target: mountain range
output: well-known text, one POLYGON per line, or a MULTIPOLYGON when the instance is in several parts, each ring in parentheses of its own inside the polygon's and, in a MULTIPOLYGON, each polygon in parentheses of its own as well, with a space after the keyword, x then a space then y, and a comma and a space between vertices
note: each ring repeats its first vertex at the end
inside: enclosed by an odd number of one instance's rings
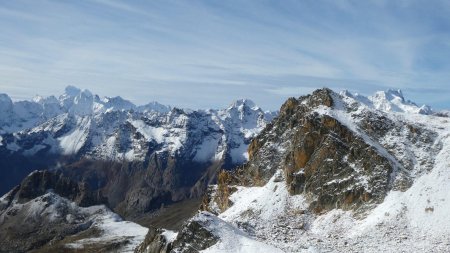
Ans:
POLYGON ((367 97, 345 91, 338 93, 325 88, 317 90, 310 95, 288 99, 277 112, 265 112, 248 99, 237 100, 222 110, 192 110, 166 106, 154 102, 140 107, 120 97, 102 98, 88 91, 69 86, 61 96, 14 102, 5 94, 0 95, 0 191, 6 195, 0 198, 0 252, 52 252, 56 251, 79 252, 196 252, 299 252, 342 252, 413 251, 444 252, 450 249, 447 243, 450 233, 445 221, 449 221, 448 179, 450 175, 448 138, 450 131, 447 112, 434 112, 429 106, 419 106, 405 98, 400 90, 389 90, 367 97))

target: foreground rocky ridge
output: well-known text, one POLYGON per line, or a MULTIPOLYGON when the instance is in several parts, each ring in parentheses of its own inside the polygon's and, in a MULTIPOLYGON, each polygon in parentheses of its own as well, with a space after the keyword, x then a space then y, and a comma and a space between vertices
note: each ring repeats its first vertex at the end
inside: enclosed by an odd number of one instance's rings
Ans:
MULTIPOLYGON (((224 252, 230 248, 234 251, 257 252, 275 252, 274 246, 285 252, 371 252, 404 250, 411 251, 444 252, 450 250, 450 230, 442 222, 450 217, 446 210, 450 207, 448 198, 449 183, 450 124, 447 118, 432 116, 428 107, 420 107, 404 99, 400 91, 391 91, 368 98, 344 92, 339 94, 327 89, 321 89, 308 96, 290 99, 283 105, 277 118, 269 124, 249 145, 249 162, 232 172, 222 171, 217 186, 211 186, 201 208, 213 213, 200 213, 190 221, 203 220, 202 226, 218 236, 205 235, 204 241, 213 239, 218 241, 212 246, 191 251, 181 248, 147 248, 148 242, 142 244, 137 252, 224 252), (249 238, 263 244, 252 247, 238 238, 249 238), (237 231, 229 234, 226 227, 231 227, 237 231), (389 98, 381 102, 380 97, 389 98)), ((178 236, 169 241, 154 240, 150 243, 161 245, 189 244, 191 240, 178 236)), ((190 229, 188 224, 182 230, 190 229)))
POLYGON ((103 205, 105 199, 91 191, 86 184, 74 182, 60 173, 45 171, 35 171, 25 178, 22 183, 0 199, 0 252, 109 252, 114 249, 123 252, 130 252, 143 240, 148 229, 133 223, 124 221, 116 214, 103 205))

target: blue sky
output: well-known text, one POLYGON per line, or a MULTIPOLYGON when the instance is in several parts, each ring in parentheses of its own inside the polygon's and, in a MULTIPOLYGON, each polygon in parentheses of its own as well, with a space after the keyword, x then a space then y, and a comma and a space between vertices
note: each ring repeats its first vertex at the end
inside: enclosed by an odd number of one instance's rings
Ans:
POLYGON ((67 84, 88 89, 97 94, 112 96, 119 95, 140 104, 155 100, 162 103, 191 108, 224 107, 236 98, 250 98, 265 109, 277 109, 287 97, 301 95, 324 86, 339 90, 346 89, 368 95, 377 90, 400 88, 408 98, 420 104, 427 103, 436 108, 450 108, 450 1, 342 1, 288 1, 255 1, 174 1, 170 0, 140 1, 123 1, 111 0, 81 1, 0 0, 0 93, 7 93, 16 99, 25 99, 37 95, 61 94, 67 84))

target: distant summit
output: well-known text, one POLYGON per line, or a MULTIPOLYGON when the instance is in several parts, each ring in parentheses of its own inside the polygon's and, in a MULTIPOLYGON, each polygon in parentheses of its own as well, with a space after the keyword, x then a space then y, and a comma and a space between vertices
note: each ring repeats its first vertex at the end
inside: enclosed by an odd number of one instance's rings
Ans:
POLYGON ((427 105, 418 106, 417 104, 411 101, 404 98, 403 93, 400 89, 389 89, 386 91, 379 91, 375 92, 372 96, 366 97, 359 94, 353 94, 347 91, 340 92, 341 95, 350 97, 355 99, 369 107, 386 112, 393 112, 412 113, 423 114, 428 115, 433 113, 433 110, 427 105))

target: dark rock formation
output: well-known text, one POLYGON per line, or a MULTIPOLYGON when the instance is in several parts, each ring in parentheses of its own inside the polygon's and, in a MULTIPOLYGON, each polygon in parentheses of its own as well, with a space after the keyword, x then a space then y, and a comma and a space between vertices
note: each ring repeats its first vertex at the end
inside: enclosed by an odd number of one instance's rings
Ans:
POLYGON ((24 203, 51 191, 74 202, 78 205, 83 207, 106 203, 106 199, 97 194, 91 192, 87 183, 82 181, 77 183, 66 177, 61 172, 39 171, 35 171, 26 177, 19 186, 16 195, 18 203, 24 203))
POLYGON ((162 229, 150 228, 148 233, 146 236, 145 240, 135 249, 135 253, 169 253, 172 247, 172 243, 167 241, 167 239, 162 235, 163 231, 162 229))
POLYGON ((216 174, 222 163, 212 163, 206 168, 207 165, 195 163, 178 158, 171 157, 163 153, 158 155, 154 154, 148 163, 140 162, 113 162, 88 160, 84 159, 64 167, 60 168, 64 175, 78 182, 85 182, 94 191, 99 193, 107 199, 108 206, 127 219, 134 219, 148 212, 153 212, 158 210, 162 207, 189 199, 196 199, 202 197, 209 182, 214 182, 216 174))
POLYGON ((173 242, 168 242, 166 238, 162 235, 163 231, 160 229, 151 229, 147 235, 145 240, 135 251, 135 253, 169 253, 167 252, 197 253, 212 246, 217 243, 219 239, 210 229, 210 224, 207 224, 212 221, 208 219, 197 218, 203 216, 209 217, 207 216, 211 215, 205 212, 198 216, 197 216, 187 222, 184 225, 173 242))
POLYGON ((80 205, 87 206, 103 203, 104 199, 92 193, 84 183, 76 183, 65 177, 61 173, 57 173, 46 171, 35 171, 22 181, 22 183, 7 194, 0 203, 0 252, 25 252, 33 249, 37 249, 52 241, 55 242, 62 239, 67 236, 75 234, 88 229, 92 223, 88 214, 81 212, 67 200, 70 200, 80 205))

